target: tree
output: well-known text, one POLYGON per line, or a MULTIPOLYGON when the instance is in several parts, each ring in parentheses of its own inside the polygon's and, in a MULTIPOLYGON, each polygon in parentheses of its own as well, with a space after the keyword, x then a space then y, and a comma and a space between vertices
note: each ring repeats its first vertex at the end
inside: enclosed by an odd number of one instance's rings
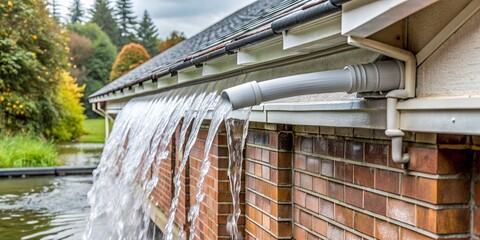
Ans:
POLYGON ((144 14, 142 20, 139 25, 137 37, 140 44, 143 45, 151 56, 156 55, 158 52, 158 47, 157 47, 159 43, 158 36, 158 31, 149 15, 148 11, 146 10, 145 9, 144 14))
POLYGON ((51 136, 52 131, 59 123, 63 107, 59 100, 59 87, 61 80, 61 72, 67 68, 68 60, 66 38, 58 24, 50 18, 50 14, 46 9, 44 1, 17 0, 9 0, 6 6, 0 8, 0 66, 0 133, 4 135, 12 135, 24 133, 47 136, 51 136))
POLYGON ((112 68, 110 75, 110 81, 114 80, 119 77, 123 75, 132 69, 143 63, 149 59, 150 57, 147 51, 142 45, 134 43, 129 44, 124 46, 117 57, 112 68))
POLYGON ((82 122, 85 118, 83 105, 78 103, 83 96, 83 92, 85 88, 85 84, 80 87, 76 84, 74 77, 73 79, 68 72, 64 71, 60 73, 60 79, 59 92, 57 96, 57 100, 59 103, 62 110, 59 116, 58 123, 52 129, 51 134, 53 138, 59 141, 66 141, 80 137, 83 132, 82 122))
POLYGON ((121 46, 120 41, 120 34, 118 26, 116 21, 113 16, 109 0, 96 0, 93 9, 89 10, 92 16, 91 22, 96 23, 109 37, 113 44, 119 47, 121 46))
POLYGON ((81 23, 84 15, 84 11, 81 4, 80 0, 73 0, 72 4, 69 9, 70 13, 68 14, 70 23, 81 23))
POLYGON ((173 46, 186 39, 185 35, 181 32, 173 31, 165 40, 161 40, 159 46, 159 51, 162 52, 173 46))
POLYGON ((121 40, 120 38, 120 43, 122 46, 126 44, 135 40, 135 36, 136 22, 132 5, 132 2, 129 0, 118 0, 116 3, 115 15, 116 15, 119 25, 120 34, 121 40))
MULTIPOLYGON (((86 24, 70 24, 66 27, 72 32, 74 32, 81 36, 88 38, 92 43, 92 55, 83 63, 85 67, 85 77, 83 80, 86 85, 84 95, 82 98, 85 108, 85 114, 91 118, 99 116, 93 112, 87 97, 108 83, 109 76, 112 65, 115 60, 117 53, 116 47, 112 43, 107 35, 101 30, 99 26, 94 23, 88 23, 86 24)), ((77 65, 77 71, 79 68, 77 65)))
POLYGON ((60 18, 60 14, 58 9, 59 5, 57 1, 58 0, 52 0, 51 7, 51 12, 52 18, 58 22, 59 22, 60 18))
POLYGON ((70 66, 69 71, 71 76, 75 78, 80 86, 86 82, 87 78, 87 71, 86 66, 88 62, 93 56, 93 50, 92 41, 89 39, 74 32, 69 31, 69 38, 68 45, 70 49, 70 66))

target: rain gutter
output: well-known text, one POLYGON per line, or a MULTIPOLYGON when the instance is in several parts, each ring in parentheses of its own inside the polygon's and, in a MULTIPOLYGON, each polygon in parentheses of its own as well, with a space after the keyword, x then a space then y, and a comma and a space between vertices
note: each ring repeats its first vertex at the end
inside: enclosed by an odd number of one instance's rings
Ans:
MULTIPOLYGON (((148 80, 155 80, 163 76, 169 75, 176 75, 179 70, 194 66, 200 66, 205 62, 232 53, 238 49, 265 41, 277 36, 290 29, 305 23, 321 18, 342 10, 342 4, 351 1, 349 0, 324 0, 315 5, 302 10, 280 18, 274 21, 270 24, 270 28, 252 35, 227 43, 224 47, 206 54, 198 56, 177 64, 167 69, 157 73, 153 73, 148 76, 137 80, 128 84, 110 90, 110 92, 120 90, 148 80)), ((91 98, 104 94, 93 94, 88 97, 91 98)))

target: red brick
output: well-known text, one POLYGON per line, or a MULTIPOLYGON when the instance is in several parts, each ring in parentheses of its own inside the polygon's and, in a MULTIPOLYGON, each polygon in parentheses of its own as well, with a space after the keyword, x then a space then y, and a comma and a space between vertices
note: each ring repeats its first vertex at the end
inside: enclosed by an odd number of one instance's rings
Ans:
POLYGON ((365 143, 365 162, 366 162, 379 165, 387 166, 388 154, 388 145, 384 145, 376 144, 365 143))
POLYGON ((362 213, 356 212, 355 211, 354 218, 355 218, 354 223, 354 229, 368 235, 373 236, 374 234, 374 218, 368 215, 362 213))
POLYGON ((345 158, 348 159, 358 161, 363 161, 363 144, 362 142, 350 141, 346 141, 345 154, 345 158))
POLYGON ((346 163, 345 164, 344 177, 344 181, 348 182, 353 183, 354 167, 354 165, 346 163))
POLYGON ((436 210, 423 207, 417 205, 417 226, 431 232, 438 234, 447 234, 464 233, 468 233, 470 229, 470 218, 469 209, 450 209, 436 210))
POLYGON ((366 167, 360 166, 354 166, 354 183, 360 185, 373 188, 374 186, 374 170, 375 169, 366 167))
POLYGON ((335 161, 334 166, 334 178, 341 180, 344 180, 345 178, 345 163, 337 161, 335 161))
POLYGON ((315 196, 307 194, 306 199, 306 208, 316 213, 319 213, 319 198, 315 196))
POLYGON ((340 223, 349 227, 353 227, 353 217, 354 211, 350 209, 337 204, 335 204, 335 220, 340 223))
POLYGON ((363 207, 363 191, 359 189, 350 187, 349 186, 345 186, 345 195, 348 196, 345 200, 345 202, 351 205, 361 208, 363 207))
POLYGON ((324 236, 327 236, 327 231, 328 223, 325 221, 321 219, 314 217, 312 219, 313 231, 314 231, 324 236))
POLYGON ((320 199, 319 210, 320 214, 322 215, 333 219, 334 217, 334 205, 332 202, 322 199, 320 199))
POLYGON ((469 152, 461 150, 439 149, 432 149, 411 147, 409 150, 410 156, 409 169, 411 170, 435 174, 448 174, 465 173, 469 171, 470 166, 469 157, 469 152))
POLYGON ((326 138, 314 138, 313 152, 316 154, 325 155, 327 155, 328 142, 326 138))
POLYGON ((375 236, 377 239, 384 240, 382 239, 389 240, 395 240, 399 239, 399 227, 393 224, 377 219, 375 219, 375 236))
POLYGON ((437 144, 465 144, 467 140, 467 136, 463 135, 444 134, 437 134, 437 144))
POLYGON ((301 187, 305 188, 306 189, 311 190, 313 189, 312 176, 305 174, 302 173, 300 176, 301 183, 301 187))
POLYGON ((333 161, 329 160, 323 159, 321 165, 321 174, 325 176, 332 177, 333 177, 333 161))
POLYGON ((307 168, 306 170, 313 173, 319 174, 320 172, 320 159, 313 157, 307 157, 307 168))
POLYGON ((413 225, 415 224, 415 205, 400 200, 389 198, 387 201, 387 216, 394 219, 413 225))
POLYGON ((345 238, 344 234, 344 230, 331 224, 329 224, 327 230, 327 238, 329 239, 342 240, 345 238))
POLYGON ((295 154, 294 163, 294 167, 297 169, 306 170, 306 156, 304 155, 299 154, 295 154))
POLYGON ((313 191, 320 194, 325 195, 327 194, 327 180, 322 179, 317 177, 314 177, 313 180, 313 191))
POLYGON ((417 199, 428 202, 436 204, 468 203, 470 199, 470 183, 469 179, 440 179, 442 180, 424 178, 422 177, 417 177, 416 184, 417 199))
POLYGON ((347 231, 345 231, 345 240, 362 240, 362 237, 359 236, 347 231))
POLYGON ((415 176, 402 174, 401 177, 401 194, 408 197, 415 198, 417 197, 417 191, 416 178, 415 176))
POLYGON ((345 154, 344 153, 344 142, 343 140, 329 139, 328 140, 327 151, 327 155, 339 158, 344 158, 345 154))
POLYGON ((475 208, 474 215, 474 234, 476 235, 480 235, 480 210, 478 207, 476 210, 475 208))
POLYGON ((301 144, 300 149, 302 151, 312 153, 313 149, 313 147, 312 138, 306 137, 301 137, 300 144, 301 144))
POLYGON ((344 185, 333 182, 328 182, 328 190, 327 192, 329 197, 331 197, 340 201, 343 201, 344 199, 344 185))
POLYGON ((422 240, 433 240, 433 238, 431 238, 413 231, 404 228, 400 228, 400 239, 404 239, 409 240, 409 239, 422 240))
POLYGON ((477 205, 480 205, 480 181, 476 181, 475 186, 475 200, 477 205))
POLYGON ((397 195, 399 192, 399 188, 400 174, 396 172, 389 171, 380 169, 376 169, 375 178, 375 188, 381 190, 392 193, 396 193, 397 195))
POLYGON ((296 226, 295 225, 293 234, 295 239, 306 239, 307 235, 307 233, 303 228, 296 226))
POLYGON ((302 225, 310 229, 311 227, 312 229, 312 215, 306 212, 302 211, 300 211, 300 218, 299 220, 301 225, 302 225))
POLYGON ((307 206, 306 205, 306 196, 307 194, 299 190, 295 189, 294 192, 294 203, 299 205, 303 207, 307 206))
POLYGON ((386 197, 373 193, 366 191, 364 193, 364 207, 365 209, 381 215, 386 215, 386 197))

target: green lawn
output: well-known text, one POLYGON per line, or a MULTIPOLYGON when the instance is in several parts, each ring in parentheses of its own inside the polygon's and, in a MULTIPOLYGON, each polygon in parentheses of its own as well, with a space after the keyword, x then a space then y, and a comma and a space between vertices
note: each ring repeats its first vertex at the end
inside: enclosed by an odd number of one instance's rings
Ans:
POLYGON ((79 142, 90 143, 104 143, 105 141, 105 125, 104 120, 105 119, 102 118, 98 119, 86 119, 83 124, 86 134, 81 137, 80 136, 79 142))

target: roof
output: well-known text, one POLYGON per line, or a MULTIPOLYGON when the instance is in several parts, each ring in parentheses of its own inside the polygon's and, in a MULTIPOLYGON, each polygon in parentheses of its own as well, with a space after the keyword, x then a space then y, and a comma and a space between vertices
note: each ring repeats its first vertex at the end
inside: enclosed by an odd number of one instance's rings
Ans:
POLYGON ((286 11, 304 3, 306 1, 290 0, 259 0, 239 10, 216 23, 190 38, 161 53, 105 86, 90 96, 91 97, 105 94, 130 85, 140 79, 148 77, 154 72, 164 69, 167 69, 174 64, 182 61, 187 57, 201 52, 253 30, 257 29, 283 15, 286 11))

